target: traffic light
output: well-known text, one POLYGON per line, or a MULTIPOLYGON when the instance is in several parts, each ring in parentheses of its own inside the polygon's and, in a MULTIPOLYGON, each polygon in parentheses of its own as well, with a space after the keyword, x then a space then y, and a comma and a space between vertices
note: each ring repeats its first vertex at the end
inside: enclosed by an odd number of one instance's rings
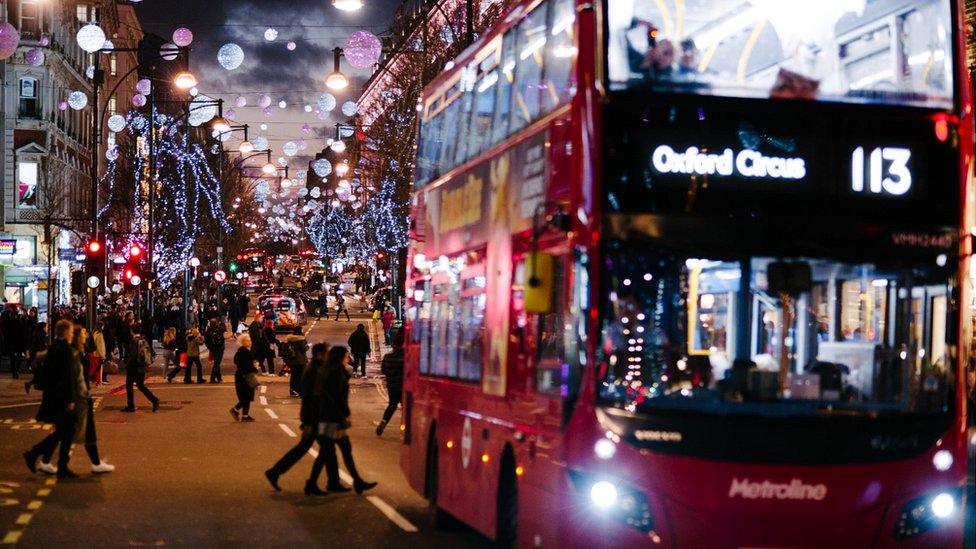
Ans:
POLYGON ((86 278, 96 277, 100 280, 105 280, 105 247, 103 243, 97 240, 91 240, 85 246, 85 268, 86 278))
POLYGON ((232 261, 228 264, 227 269, 230 273, 236 273, 239 271, 239 267, 237 263, 232 261))
POLYGON ((144 254, 144 252, 141 246, 137 244, 133 244, 129 250, 129 256, 130 260, 140 261, 144 254))
POLYGON ((145 253, 141 245, 137 243, 130 244, 128 252, 128 259, 123 270, 123 280, 128 287, 139 288, 146 280, 143 267, 143 261, 145 253))

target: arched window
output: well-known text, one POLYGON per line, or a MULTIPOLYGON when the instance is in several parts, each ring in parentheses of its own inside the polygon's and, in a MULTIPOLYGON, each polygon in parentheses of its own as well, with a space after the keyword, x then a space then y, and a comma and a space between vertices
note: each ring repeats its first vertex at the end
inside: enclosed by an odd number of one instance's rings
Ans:
POLYGON ((39 96, 38 83, 37 79, 30 77, 24 77, 20 79, 19 94, 19 106, 18 113, 20 118, 28 118, 39 119, 41 116, 39 105, 39 96))

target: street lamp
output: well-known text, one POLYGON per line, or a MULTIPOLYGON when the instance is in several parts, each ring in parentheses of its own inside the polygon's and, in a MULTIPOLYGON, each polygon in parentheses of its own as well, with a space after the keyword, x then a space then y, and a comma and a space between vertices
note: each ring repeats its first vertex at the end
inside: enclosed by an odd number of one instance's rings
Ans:
POLYGON ((331 150, 337 153, 343 153, 346 149, 346 145, 344 141, 340 140, 335 140, 329 145, 331 150))
POLYGON ((239 146, 239 152, 245 155, 251 153, 254 149, 253 144, 249 141, 246 140, 241 142, 239 146))
POLYGON ((189 72, 185 71, 179 73, 174 80, 174 84, 179 88, 184 90, 188 90, 197 86, 198 82, 194 75, 189 72))
POLYGON ((268 175, 272 175, 276 173, 277 169, 274 165, 269 162, 264 165, 262 169, 263 172, 268 175))
POLYGON ((225 118, 221 116, 218 116, 212 120, 212 128, 217 132, 222 134, 231 131, 231 125, 229 121, 225 118))
POLYGON ((342 178, 347 174, 349 170, 349 166, 347 162, 343 161, 335 166, 335 172, 338 177, 342 178))
POLYGON ((342 51, 339 47, 333 49, 334 61, 334 71, 326 78, 326 86, 330 89, 337 91, 341 91, 349 86, 348 78, 340 71, 340 58, 342 51))
POLYGON ((346 11, 350 12, 359 10, 363 7, 364 3, 362 0, 332 0, 333 7, 342 11, 346 11))

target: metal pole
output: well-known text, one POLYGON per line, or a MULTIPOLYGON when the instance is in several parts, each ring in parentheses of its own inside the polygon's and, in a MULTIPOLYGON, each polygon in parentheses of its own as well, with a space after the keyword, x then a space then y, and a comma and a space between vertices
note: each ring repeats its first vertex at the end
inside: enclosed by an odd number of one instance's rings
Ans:
MULTIPOLYGON (((156 270, 154 253, 155 249, 155 221, 156 169, 155 116, 155 63, 150 68, 150 78, 151 84, 149 97, 150 117, 148 146, 149 150, 149 173, 147 242, 148 264, 150 274, 147 288, 154 288, 156 270)), ((155 298, 152 289, 148 289, 147 303, 150 317, 154 316, 155 298)))
MULTIPOLYGON (((98 106, 99 98, 98 90, 101 83, 101 75, 99 66, 100 50, 93 53, 93 69, 92 84, 93 84, 91 133, 90 140, 90 172, 91 177, 90 190, 90 233, 92 240, 98 240, 98 226, 97 222, 98 208, 98 171, 99 163, 98 146, 100 141, 99 112, 98 106)), ((89 332, 93 331, 96 316, 95 312, 96 304, 96 290, 88 287, 88 291, 87 296, 87 323, 89 332)), ((93 16, 94 23, 99 25, 99 8, 95 7, 93 16)), ((96 273, 88 273, 89 277, 96 273)))
MULTIPOLYGON (((224 267, 222 258, 223 254, 223 227, 218 220, 218 225, 217 229, 218 233, 217 255, 217 270, 223 270, 224 267)), ((223 324, 223 296, 222 287, 223 283, 218 282, 217 287, 217 316, 220 323, 223 324)), ((219 194, 222 202, 223 168, 223 160, 224 151, 221 144, 218 159, 219 194)), ((245 141, 247 138, 245 126, 245 141)))
POLYGON ((474 30, 473 21, 474 15, 473 0, 466 0, 466 44, 471 45, 474 41, 474 30))

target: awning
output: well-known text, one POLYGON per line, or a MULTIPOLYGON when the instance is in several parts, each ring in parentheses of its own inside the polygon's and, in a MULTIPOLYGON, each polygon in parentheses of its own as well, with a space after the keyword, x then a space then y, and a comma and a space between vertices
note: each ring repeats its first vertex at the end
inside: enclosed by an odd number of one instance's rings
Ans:
POLYGON ((6 286, 7 285, 26 285, 38 280, 37 276, 21 268, 14 266, 2 266, 6 286))

